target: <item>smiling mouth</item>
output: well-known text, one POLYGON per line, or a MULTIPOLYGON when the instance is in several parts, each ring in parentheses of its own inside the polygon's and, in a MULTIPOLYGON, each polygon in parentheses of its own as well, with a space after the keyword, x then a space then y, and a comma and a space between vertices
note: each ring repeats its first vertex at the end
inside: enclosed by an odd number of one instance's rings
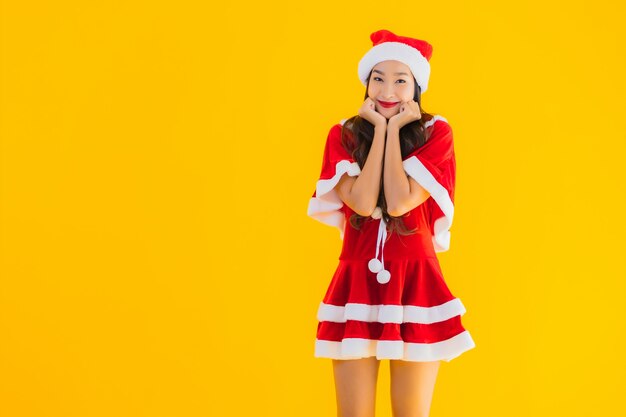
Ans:
POLYGON ((395 106, 399 103, 397 102, 388 102, 378 101, 380 105, 386 108, 390 108, 395 106))

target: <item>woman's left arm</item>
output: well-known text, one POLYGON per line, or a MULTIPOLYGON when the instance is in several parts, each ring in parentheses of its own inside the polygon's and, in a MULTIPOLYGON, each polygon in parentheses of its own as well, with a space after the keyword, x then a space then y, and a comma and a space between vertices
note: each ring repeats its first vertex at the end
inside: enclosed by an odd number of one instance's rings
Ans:
POLYGON ((396 124, 390 121, 387 127, 387 137, 385 147, 385 152, 383 170, 384 193, 387 205, 387 212, 394 217, 399 217, 421 204, 429 198, 430 194, 411 177, 406 174, 403 165, 400 144, 399 129, 396 124))

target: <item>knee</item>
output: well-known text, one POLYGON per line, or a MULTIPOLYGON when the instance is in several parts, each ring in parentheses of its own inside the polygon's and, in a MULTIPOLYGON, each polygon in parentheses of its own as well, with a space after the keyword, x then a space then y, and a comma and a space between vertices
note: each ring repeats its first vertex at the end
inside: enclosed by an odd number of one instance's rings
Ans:
POLYGON ((338 417, 374 417, 375 415, 376 414, 372 411, 366 410, 350 410, 346 411, 341 411, 338 413, 338 417))
POLYGON ((366 400, 364 399, 360 401, 354 399, 351 401, 342 401, 338 403, 337 416, 340 417, 375 417, 375 400, 366 400))
POLYGON ((416 410, 411 410, 410 412, 398 411, 393 411, 392 413, 393 417, 429 417, 429 410, 427 409, 420 409, 416 410))
POLYGON ((341 398, 338 402, 337 415, 339 417, 375 417, 375 400, 371 399, 367 399, 363 398, 360 400, 353 398, 348 401, 344 398, 342 401, 341 398))

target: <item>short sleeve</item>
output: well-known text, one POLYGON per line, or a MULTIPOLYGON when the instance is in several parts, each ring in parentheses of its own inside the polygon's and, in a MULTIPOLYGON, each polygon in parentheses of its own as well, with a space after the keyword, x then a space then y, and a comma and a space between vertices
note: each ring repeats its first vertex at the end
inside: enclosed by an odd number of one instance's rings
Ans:
POLYGON ((450 234, 454 213, 454 199, 456 172, 456 165, 452 130, 446 119, 436 114, 425 126, 434 125, 431 135, 425 144, 414 151, 403 160, 404 171, 430 193, 429 199, 425 202, 428 215, 428 219, 435 252, 447 251, 450 246, 450 234))
POLYGON ((344 203, 340 198, 335 188, 343 174, 347 174, 350 176, 356 176, 360 174, 361 170, 358 164, 352 157, 348 151, 342 146, 341 139, 341 131, 345 119, 333 126, 328 133, 323 156, 321 171, 314 191, 308 205, 307 214, 311 217, 327 225, 336 227, 340 232, 340 237, 343 241, 345 226, 345 219, 344 214, 341 209, 344 203))

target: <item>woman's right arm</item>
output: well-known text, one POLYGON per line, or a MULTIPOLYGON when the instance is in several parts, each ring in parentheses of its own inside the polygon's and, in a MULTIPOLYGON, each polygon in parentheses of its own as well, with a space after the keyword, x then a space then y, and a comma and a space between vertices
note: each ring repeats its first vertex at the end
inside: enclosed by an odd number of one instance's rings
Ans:
POLYGON ((353 177, 344 174, 339 181, 336 187, 339 196, 343 202, 355 212, 362 216, 370 216, 377 205, 380 188, 382 173, 382 166, 385 147, 386 124, 376 124, 373 141, 367 158, 359 176, 353 177))

